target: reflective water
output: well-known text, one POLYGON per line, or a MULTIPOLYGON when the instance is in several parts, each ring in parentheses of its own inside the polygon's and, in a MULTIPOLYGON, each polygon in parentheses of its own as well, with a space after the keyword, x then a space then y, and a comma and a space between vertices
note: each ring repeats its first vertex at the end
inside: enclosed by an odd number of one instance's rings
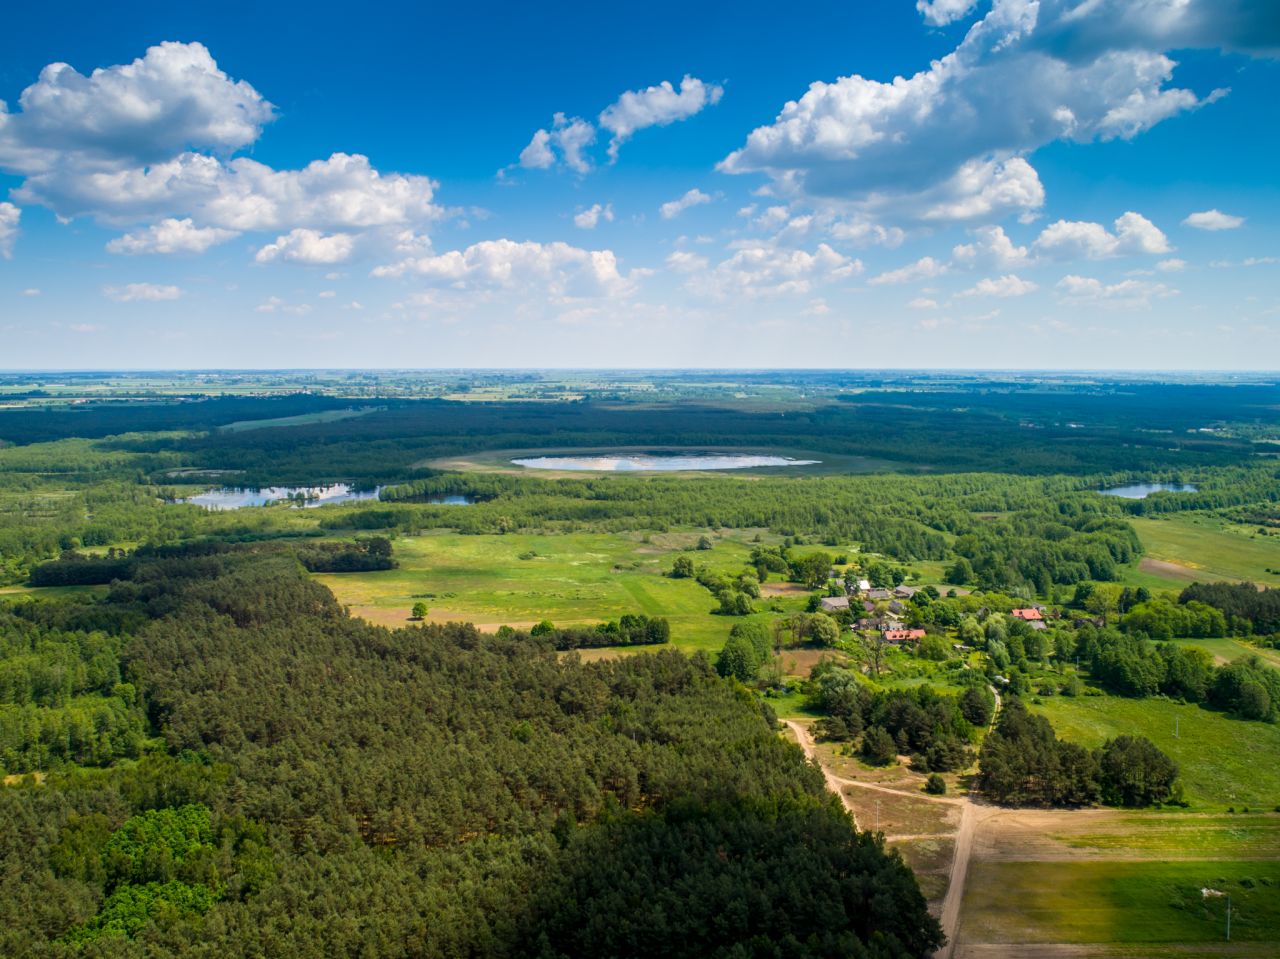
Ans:
POLYGON ((1197 492, 1197 487, 1187 484, 1149 483, 1147 484, 1135 484, 1100 490, 1103 495, 1115 496, 1127 499, 1143 499, 1155 492, 1197 492))
POLYGON ((713 470, 724 470, 769 467, 788 467, 814 465, 821 461, 796 459, 782 456, 747 454, 690 453, 677 454, 654 454, 630 453, 609 455, 553 456, 513 459, 514 464, 533 469, 580 471, 614 471, 619 472, 713 470))
MULTIPOLYGON (((263 505, 284 500, 293 500, 293 507, 309 508, 332 504, 379 499, 382 487, 358 490, 347 484, 333 484, 321 486, 289 487, 267 487, 255 489, 228 487, 210 490, 190 497, 182 498, 179 502, 197 505, 213 510, 226 510, 263 505)), ((470 505, 475 501, 468 496, 451 494, 430 497, 421 502, 443 505, 470 505)))
POLYGON ((349 484, 333 484, 323 486, 244 488, 224 487, 207 491, 178 501, 198 505, 211 510, 227 510, 260 505, 283 500, 295 500, 294 505, 309 508, 330 504, 377 499, 381 488, 360 490, 353 489, 349 484))

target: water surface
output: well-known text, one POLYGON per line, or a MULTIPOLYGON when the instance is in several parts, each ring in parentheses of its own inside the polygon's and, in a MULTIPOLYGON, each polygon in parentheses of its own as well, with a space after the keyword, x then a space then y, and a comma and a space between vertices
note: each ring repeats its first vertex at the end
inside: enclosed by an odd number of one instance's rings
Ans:
POLYGON ((263 505, 284 500, 294 500, 294 505, 309 508, 330 504, 378 499, 381 488, 357 490, 347 483, 316 486, 278 486, 255 488, 222 487, 180 499, 179 502, 194 504, 212 510, 226 510, 263 505))
POLYGON ((725 470, 770 467, 789 467, 815 465, 821 462, 773 455, 700 453, 657 454, 633 453, 572 456, 547 456, 513 459, 514 464, 533 469, 578 471, 642 472, 708 470, 725 470))
POLYGON ((1197 487, 1189 484, 1154 483, 1135 484, 1100 490, 1103 495, 1114 496, 1127 499, 1143 499, 1155 492, 1197 492, 1197 487))

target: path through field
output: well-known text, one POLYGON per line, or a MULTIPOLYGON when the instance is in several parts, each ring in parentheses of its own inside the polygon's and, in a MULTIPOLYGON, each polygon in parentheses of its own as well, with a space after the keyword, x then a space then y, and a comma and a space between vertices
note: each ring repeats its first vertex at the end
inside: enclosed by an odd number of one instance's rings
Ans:
MULTIPOLYGON (((885 837, 888 843, 906 843, 924 840, 934 841, 953 838, 954 844, 945 895, 942 901, 939 920, 946 938, 946 944, 935 953, 935 959, 949 959, 954 953, 961 906, 977 827, 999 811, 996 807, 977 802, 967 793, 958 797, 933 796, 915 791, 909 792, 888 786, 841 777, 819 760, 814 740, 806 723, 794 719, 785 721, 808 759, 818 764, 824 775, 828 789, 838 795, 859 828, 856 806, 848 790, 855 789, 891 795, 914 802, 921 801, 959 809, 959 820, 953 837, 949 832, 927 833, 908 833, 885 837)), ((999 692, 992 687, 996 703, 991 725, 993 727, 1002 703, 999 692)))
POLYGON ((838 777, 826 766, 817 759, 814 741, 806 725, 798 720, 786 720, 785 724, 791 729, 806 758, 818 765, 822 771, 826 781, 828 789, 840 797, 843 804, 853 818, 855 827, 858 828, 857 817, 853 802, 845 793, 842 786, 849 782, 838 777))

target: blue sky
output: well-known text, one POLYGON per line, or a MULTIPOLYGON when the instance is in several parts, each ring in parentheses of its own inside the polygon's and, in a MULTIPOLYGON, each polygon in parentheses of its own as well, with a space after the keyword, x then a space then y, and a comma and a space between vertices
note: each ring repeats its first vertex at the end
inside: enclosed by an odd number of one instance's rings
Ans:
POLYGON ((249 13, 161 4, 29 6, 11 13, 0 54, 0 368, 639 366, 1275 368, 1280 354, 1280 9, 1265 0, 879 0, 782 9, 776 4, 401 6, 276 5, 249 13))

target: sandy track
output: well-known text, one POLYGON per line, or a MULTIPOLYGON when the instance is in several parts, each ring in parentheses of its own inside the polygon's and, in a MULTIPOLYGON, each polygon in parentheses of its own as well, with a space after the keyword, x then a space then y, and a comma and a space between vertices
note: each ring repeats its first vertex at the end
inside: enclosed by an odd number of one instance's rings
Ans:
POLYGON ((838 796, 854 821, 855 828, 859 828, 855 809, 853 804, 841 787, 848 782, 838 777, 824 765, 817 760, 814 742, 805 724, 797 720, 786 720, 785 724, 790 728, 807 759, 817 765, 822 772, 826 781, 827 788, 838 796))
MULTIPOLYGON (((1004 812, 1000 808, 976 802, 968 795, 961 797, 932 796, 914 791, 909 792, 877 784, 846 779, 837 775, 817 760, 814 742, 806 724, 796 720, 786 720, 785 724, 791 729, 807 758, 820 766, 829 789, 837 794, 857 823, 856 814, 845 787, 851 787, 960 807, 961 814, 957 831, 954 836, 954 850, 949 879, 939 918, 947 942, 934 955, 934 959, 951 959, 955 955, 960 909, 977 827, 1004 812)), ((995 709, 991 723, 993 727, 1002 705, 1001 697, 995 687, 990 687, 995 697, 995 709)), ((949 833, 928 836, 932 839, 952 838, 949 833)))

